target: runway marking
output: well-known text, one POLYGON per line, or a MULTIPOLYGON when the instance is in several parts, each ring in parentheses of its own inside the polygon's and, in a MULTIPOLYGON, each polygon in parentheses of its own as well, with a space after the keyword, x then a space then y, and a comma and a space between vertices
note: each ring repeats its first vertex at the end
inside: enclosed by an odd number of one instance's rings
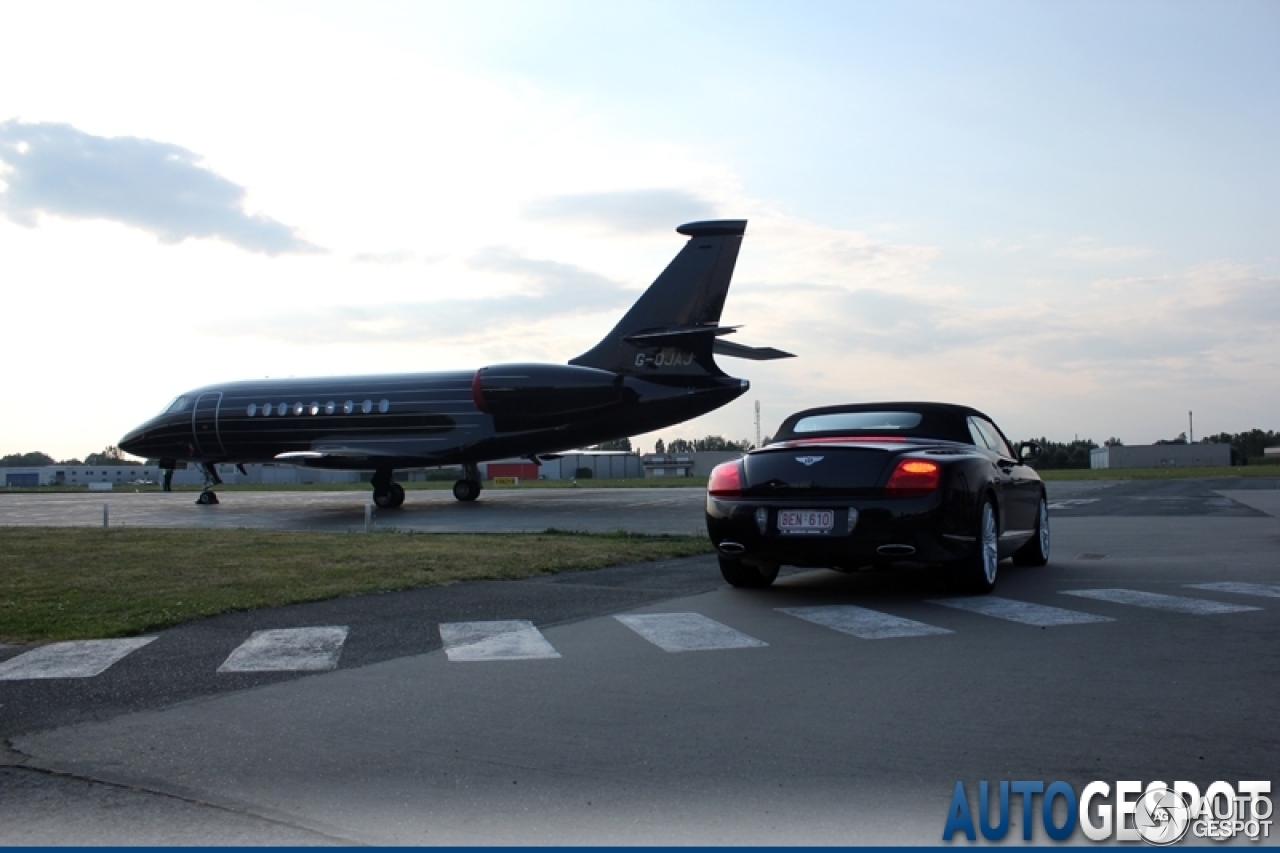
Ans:
POLYGON ((87 678, 96 676, 132 652, 154 641, 156 636, 122 639, 74 641, 50 644, 19 655, 0 664, 0 681, 67 678, 87 678))
POLYGON ((1264 597, 1280 598, 1280 585, 1272 585, 1237 582, 1215 582, 1217 583, 1191 584, 1184 585, 1190 588, 1212 591, 1218 591, 1264 597))
POLYGON ((1001 619, 1039 627, 1044 627, 1114 621, 1111 617, 1097 615, 1054 607, 990 596, 979 596, 929 600, 931 603, 1001 619))
POLYGON ((504 620, 498 621, 443 623, 438 626, 448 660, 455 662, 498 660, 548 659, 562 657, 529 620, 504 620))
POLYGON ((852 605, 822 606, 794 608, 777 608, 778 611, 828 628, 865 639, 882 639, 955 633, 947 629, 892 615, 852 605))
POLYGON ((1059 592, 1064 594, 1159 610, 1195 615, 1207 615, 1261 610, 1253 606, 1222 603, 1214 601, 1124 589, 1094 589, 1092 590, 1064 590, 1059 592))
POLYGON ((336 668, 348 631, 346 626, 257 630, 229 656, 218 669, 219 673, 288 671, 324 671, 336 668))
POLYGON ((1076 499, 1063 499, 1051 502, 1047 504, 1048 509, 1058 510, 1069 509, 1079 506, 1096 502, 1100 500, 1099 498, 1078 498, 1076 499))
POLYGON ((614 617, 648 641, 668 652, 716 650, 768 646, 765 642, 749 636, 698 613, 684 612, 680 613, 630 615, 618 615, 614 617))

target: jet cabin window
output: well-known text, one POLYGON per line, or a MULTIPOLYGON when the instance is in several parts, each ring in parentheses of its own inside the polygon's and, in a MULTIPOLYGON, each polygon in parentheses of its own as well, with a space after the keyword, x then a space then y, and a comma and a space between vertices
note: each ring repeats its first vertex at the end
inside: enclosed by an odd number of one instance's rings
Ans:
POLYGON ((247 416, 251 418, 255 416, 257 412, 257 404, 253 403, 250 403, 247 408, 247 416))

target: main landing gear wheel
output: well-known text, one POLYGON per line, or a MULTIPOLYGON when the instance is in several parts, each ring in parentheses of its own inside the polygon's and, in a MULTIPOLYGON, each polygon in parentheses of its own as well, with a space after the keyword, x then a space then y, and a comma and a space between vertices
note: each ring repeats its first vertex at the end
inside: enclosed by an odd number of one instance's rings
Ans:
POLYGON ((219 503, 216 493, 210 490, 206 490, 201 492, 195 502, 198 505, 215 505, 219 503))
POLYGON ((1037 518, 1037 525, 1034 537, 1015 552, 1012 557, 1015 565, 1037 567, 1046 565, 1049 559, 1050 551, 1050 530, 1046 499, 1042 496, 1039 503, 1037 518))
POLYGON ((735 587, 756 589, 767 588, 773 583, 779 573, 780 567, 776 565, 765 567, 744 563, 740 560, 720 554, 718 556, 721 573, 725 581, 735 587))
POLYGON ((974 553, 965 559, 961 568, 961 581, 970 591, 980 594, 990 593, 996 585, 999 558, 998 547, 998 532, 995 503, 989 498, 984 498, 975 531, 976 547, 974 553))
POLYGON ((383 509, 392 509, 401 507, 405 499, 405 489, 398 483, 392 482, 384 489, 379 489, 374 491, 373 499, 376 506, 383 509))
POLYGON ((456 499, 463 502, 470 502, 476 500, 481 491, 481 485, 479 481, 470 479, 464 479, 456 482, 453 487, 453 494, 456 499))

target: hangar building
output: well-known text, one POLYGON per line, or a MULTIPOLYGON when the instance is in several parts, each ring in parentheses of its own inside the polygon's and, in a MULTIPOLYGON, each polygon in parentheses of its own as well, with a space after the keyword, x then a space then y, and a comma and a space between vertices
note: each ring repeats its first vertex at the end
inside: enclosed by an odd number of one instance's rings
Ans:
POLYGON ((1125 468, 1194 467, 1226 467, 1231 465, 1231 448, 1230 444, 1210 443, 1190 444, 1138 445, 1131 446, 1117 445, 1092 449, 1090 461, 1092 469, 1125 468))

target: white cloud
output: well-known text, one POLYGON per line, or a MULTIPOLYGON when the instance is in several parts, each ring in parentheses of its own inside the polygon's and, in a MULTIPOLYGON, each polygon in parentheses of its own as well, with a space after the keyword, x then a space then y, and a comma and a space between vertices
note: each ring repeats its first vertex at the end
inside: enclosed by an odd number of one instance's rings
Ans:
POLYGON ((245 212, 246 190, 208 169, 197 154, 176 145, 135 137, 102 138, 61 123, 25 123, 13 119, 0 123, 0 158, 7 168, 0 209, 12 222, 35 228, 41 214, 72 219, 102 219, 115 221, 153 233, 163 243, 176 243, 189 238, 218 238, 250 251, 268 254, 316 251, 316 247, 300 237, 295 230, 267 216, 245 212))

